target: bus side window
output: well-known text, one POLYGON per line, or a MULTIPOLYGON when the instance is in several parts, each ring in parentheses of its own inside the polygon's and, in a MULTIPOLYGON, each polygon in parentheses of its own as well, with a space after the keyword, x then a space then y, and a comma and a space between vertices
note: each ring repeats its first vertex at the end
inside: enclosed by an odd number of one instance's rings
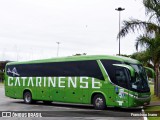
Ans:
POLYGON ((127 85, 127 77, 125 71, 125 69, 123 68, 119 68, 121 69, 116 69, 115 72, 115 78, 117 82, 118 85, 122 87, 126 87, 127 85))

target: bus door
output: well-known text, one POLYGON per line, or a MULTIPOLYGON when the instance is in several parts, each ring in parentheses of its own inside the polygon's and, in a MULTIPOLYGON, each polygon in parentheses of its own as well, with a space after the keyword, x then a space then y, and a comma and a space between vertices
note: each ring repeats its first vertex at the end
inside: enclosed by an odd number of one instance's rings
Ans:
POLYGON ((129 98, 128 94, 128 90, 129 84, 128 86, 129 81, 128 83, 129 79, 129 74, 128 76, 129 71, 125 68, 121 67, 115 67, 115 77, 116 85, 114 86, 115 102, 115 106, 119 106, 128 107, 129 98))

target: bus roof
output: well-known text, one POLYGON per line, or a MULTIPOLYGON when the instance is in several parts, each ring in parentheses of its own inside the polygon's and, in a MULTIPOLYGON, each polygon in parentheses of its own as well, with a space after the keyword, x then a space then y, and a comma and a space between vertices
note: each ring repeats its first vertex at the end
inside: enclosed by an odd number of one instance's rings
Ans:
POLYGON ((103 55, 85 55, 81 56, 76 56, 60 57, 46 59, 36 60, 29 61, 17 62, 11 62, 7 63, 7 65, 18 64, 25 64, 40 63, 55 62, 59 62, 74 61, 78 61, 85 60, 83 61, 88 60, 103 60, 101 59, 105 60, 103 59, 110 60, 115 60, 123 62, 131 63, 136 64, 140 64, 140 62, 134 59, 129 58, 127 57, 119 56, 103 55))

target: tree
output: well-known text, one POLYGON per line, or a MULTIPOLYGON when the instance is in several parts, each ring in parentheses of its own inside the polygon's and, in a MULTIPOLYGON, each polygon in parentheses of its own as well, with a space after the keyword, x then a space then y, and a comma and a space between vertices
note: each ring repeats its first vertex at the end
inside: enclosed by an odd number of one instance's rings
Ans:
POLYGON ((138 31, 143 31, 139 37, 137 38, 136 45, 136 49, 138 49, 138 46, 144 47, 145 49, 144 51, 146 56, 145 57, 147 56, 149 61, 150 59, 153 63, 155 72, 156 72, 155 83, 154 81, 155 88, 155 92, 156 96, 160 97, 160 81, 158 81, 159 70, 160 62, 160 4, 156 1, 158 0, 143 0, 143 5, 145 6, 146 10, 146 14, 149 18, 148 21, 143 21, 136 19, 131 19, 128 21, 123 21, 123 26, 121 30, 118 35, 118 36, 123 37, 125 37, 128 33, 138 31), (148 53, 148 56, 147 55, 148 53))
POLYGON ((83 54, 78 53, 72 56, 80 56, 87 55, 87 53, 83 53, 83 54))
POLYGON ((147 59, 149 63, 150 60, 152 62, 154 66, 154 70, 155 70, 157 74, 156 73, 156 78, 154 82, 155 84, 154 89, 155 87, 155 95, 160 96, 159 94, 160 90, 160 88, 158 86, 160 85, 160 81, 158 81, 159 70, 160 60, 160 36, 157 35, 155 38, 150 38, 152 37, 145 35, 147 36, 142 36, 138 37, 137 41, 136 42, 136 49, 138 49, 138 46, 145 47, 146 49, 144 57, 146 57, 146 61, 147 59))
POLYGON ((139 61, 144 65, 142 66, 147 66, 153 68, 153 66, 150 62, 150 56, 148 52, 146 51, 140 51, 142 52, 137 52, 132 54, 130 57, 139 61))
MULTIPOLYGON (((131 55, 121 54, 120 55, 120 56, 129 57, 131 57, 131 55)), ((119 54, 116 54, 116 56, 119 56, 119 54)))
POLYGON ((5 67, 8 62, 11 62, 9 61, 0 61, 0 82, 3 82, 4 80, 4 73, 5 67))

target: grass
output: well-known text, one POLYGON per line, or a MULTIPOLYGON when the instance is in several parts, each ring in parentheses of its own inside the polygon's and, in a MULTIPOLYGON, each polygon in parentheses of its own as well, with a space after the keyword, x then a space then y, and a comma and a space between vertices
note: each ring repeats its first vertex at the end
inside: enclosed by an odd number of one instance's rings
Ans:
MULTIPOLYGON (((145 111, 145 113, 152 113, 153 112, 154 113, 158 113, 160 116, 160 106, 149 106, 144 109, 145 111), (159 112, 157 112, 157 111, 158 111, 159 112)), ((160 98, 156 97, 154 94, 154 85, 150 85, 151 95, 151 102, 158 102, 159 101, 160 103, 160 98)), ((160 120, 160 117, 148 117, 149 120, 160 120)))
POLYGON ((145 110, 150 111, 160 111, 160 106, 150 106, 145 109, 145 110))
POLYGON ((156 97, 154 94, 154 85, 150 85, 151 95, 151 102, 160 101, 160 98, 156 97))
POLYGON ((160 118, 160 117, 148 117, 147 116, 148 120, 159 120, 160 118))

